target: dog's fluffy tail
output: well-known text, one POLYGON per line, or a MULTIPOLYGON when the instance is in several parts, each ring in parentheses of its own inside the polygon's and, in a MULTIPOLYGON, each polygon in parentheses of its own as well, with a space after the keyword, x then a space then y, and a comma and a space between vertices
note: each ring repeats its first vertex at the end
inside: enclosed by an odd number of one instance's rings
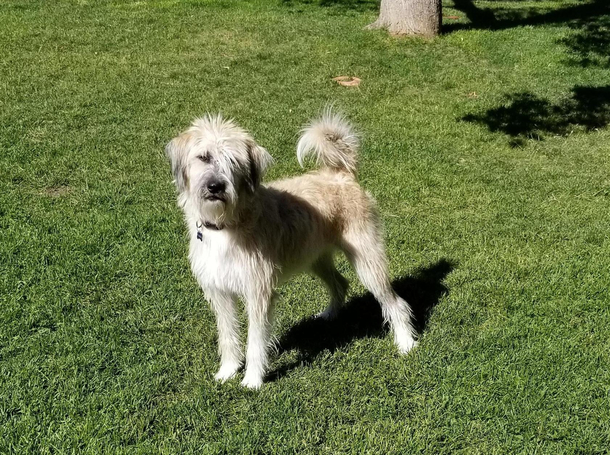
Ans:
POLYGON ((355 176, 357 169, 357 157, 360 141, 351 124, 341 115, 326 109, 320 118, 313 121, 303 129, 297 145, 297 157, 300 165, 303 166, 304 158, 311 154, 315 159, 317 164, 336 171, 346 171, 355 176))

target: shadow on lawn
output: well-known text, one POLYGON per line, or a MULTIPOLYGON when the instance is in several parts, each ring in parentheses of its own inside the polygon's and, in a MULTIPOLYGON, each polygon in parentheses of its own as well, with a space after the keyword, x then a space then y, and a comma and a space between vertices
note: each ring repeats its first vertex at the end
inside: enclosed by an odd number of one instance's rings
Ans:
MULTIPOLYGON (((562 8, 545 11, 539 7, 509 8, 496 8, 490 9, 478 7, 473 0, 454 0, 454 8, 463 12, 470 22, 465 24, 445 24, 443 28, 444 32, 449 33, 457 30, 470 29, 501 30, 517 27, 526 26, 548 25, 595 20, 599 17, 610 13, 610 3, 606 0, 595 0, 584 3, 574 4, 562 8)), ((522 0, 513 0, 513 3, 520 4, 522 0)))
POLYGON ((516 93, 507 96, 508 104, 496 108, 490 109, 483 114, 470 114, 462 118, 462 120, 485 125, 493 132, 503 132, 511 137, 510 142, 512 146, 519 146, 524 144, 527 139, 543 140, 545 134, 568 135, 575 129, 579 128, 589 131, 604 127, 610 123, 610 85, 598 87, 577 86, 573 88, 571 97, 556 105, 529 92, 516 93))
MULTIPOLYGON (((543 11, 539 8, 534 7, 520 8, 498 8, 490 9, 478 7, 472 0, 454 0, 454 8, 463 12, 470 22, 466 24, 444 24, 443 33, 450 33, 457 30, 472 29, 501 30, 523 26, 556 25, 566 25, 574 31, 569 36, 558 41, 567 47, 571 54, 567 63, 585 66, 591 66, 596 65, 610 68, 610 0, 595 0, 548 11, 543 11)), ((521 0, 513 0, 518 4, 521 0)))
POLYGON ((598 66, 608 68, 610 67, 610 1, 605 10, 597 15, 593 17, 577 19, 569 23, 569 27, 576 31, 565 38, 558 41, 567 47, 570 52, 568 59, 568 63, 572 65, 585 67, 598 66))
MULTIPOLYGON (((297 349, 299 355, 297 360, 288 365, 283 366, 269 375, 268 380, 278 379, 299 365, 311 363, 317 355, 324 351, 333 352, 356 339, 370 337, 382 337, 388 333, 388 328, 383 322, 380 305, 371 294, 367 294, 352 298, 341 311, 337 318, 332 321, 314 318, 304 319, 290 329, 281 338, 279 344, 279 354, 297 349)), ((396 292, 410 304, 415 314, 417 331, 421 334, 426 326, 432 310, 443 296, 447 294, 449 290, 441 283, 456 266, 448 260, 442 260, 429 267, 419 270, 413 277, 404 277, 394 280, 392 284, 396 292)))

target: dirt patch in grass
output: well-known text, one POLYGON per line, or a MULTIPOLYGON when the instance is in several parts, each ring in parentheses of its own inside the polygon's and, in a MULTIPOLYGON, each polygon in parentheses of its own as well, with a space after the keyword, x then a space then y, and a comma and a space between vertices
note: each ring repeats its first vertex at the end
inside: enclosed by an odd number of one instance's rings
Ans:
POLYGON ((53 198, 57 198, 66 196, 72 192, 72 188, 67 185, 60 185, 58 186, 53 186, 45 188, 41 193, 42 195, 53 198))

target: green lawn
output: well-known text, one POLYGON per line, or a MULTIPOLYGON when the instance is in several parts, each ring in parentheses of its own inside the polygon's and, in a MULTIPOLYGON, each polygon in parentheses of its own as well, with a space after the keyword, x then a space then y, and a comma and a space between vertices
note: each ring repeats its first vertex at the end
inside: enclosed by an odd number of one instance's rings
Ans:
POLYGON ((432 41, 396 38, 362 29, 377 16, 375 0, 201 1, 2 0, 0 14, 0 453, 431 453, 607 453, 610 446, 610 118, 610 8, 605 1, 446 1, 444 35, 432 41), (381 328, 380 312, 342 259, 340 269, 353 281, 349 306, 336 323, 328 325, 308 319, 327 304, 324 288, 312 278, 302 275, 282 288, 276 330, 278 347, 266 385, 257 393, 241 388, 237 379, 220 386, 212 379, 218 364, 214 318, 188 268, 186 236, 163 146, 196 116, 212 110, 237 118, 277 160, 267 179, 299 173, 294 148, 299 128, 329 102, 346 112, 363 134, 360 181, 377 198, 385 225, 393 281, 417 312, 422 333, 419 348, 400 358, 387 331, 381 328), (359 88, 340 87, 331 77, 352 74, 363 79, 359 88))

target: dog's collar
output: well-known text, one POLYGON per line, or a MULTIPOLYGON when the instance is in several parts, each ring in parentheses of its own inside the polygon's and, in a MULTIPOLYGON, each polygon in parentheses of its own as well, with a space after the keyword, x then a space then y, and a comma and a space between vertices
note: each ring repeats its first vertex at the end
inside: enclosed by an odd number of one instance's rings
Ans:
POLYGON ((216 231, 222 230, 224 228, 209 222, 204 222, 198 221, 196 222, 197 232, 197 236, 198 240, 202 241, 203 237, 202 228, 203 228, 216 231))

